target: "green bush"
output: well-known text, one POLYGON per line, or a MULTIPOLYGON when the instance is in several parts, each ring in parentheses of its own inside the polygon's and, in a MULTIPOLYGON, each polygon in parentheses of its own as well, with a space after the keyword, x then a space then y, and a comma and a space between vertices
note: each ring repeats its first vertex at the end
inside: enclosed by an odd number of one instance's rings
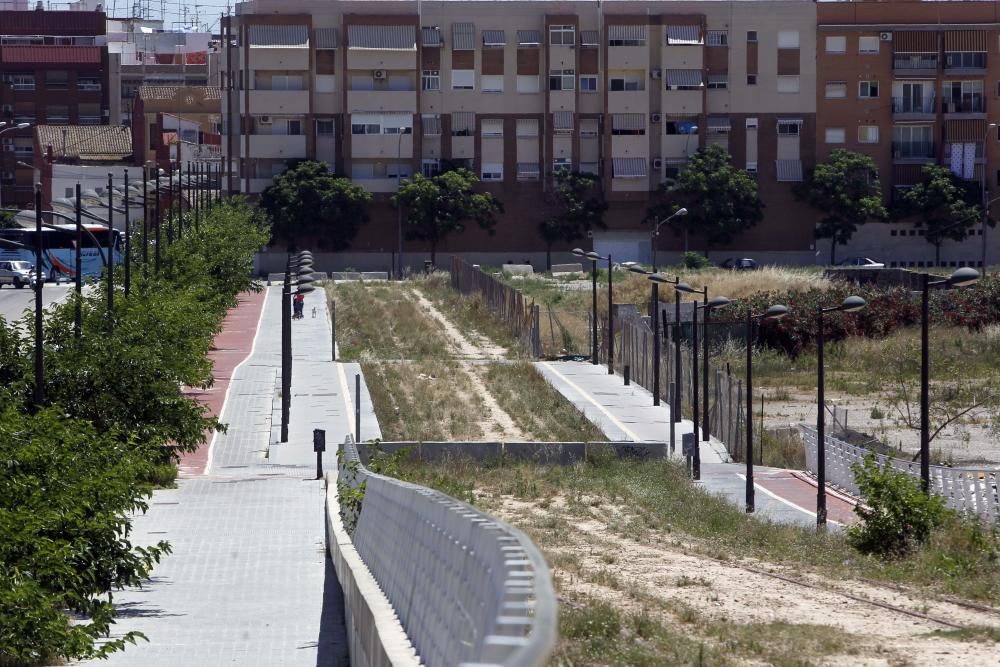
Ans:
POLYGON ((894 470, 888 463, 881 467, 872 453, 861 463, 855 463, 852 467, 861 496, 865 499, 865 505, 857 504, 855 511, 862 521, 848 528, 848 537, 851 544, 861 552, 890 558, 905 556, 927 541, 933 530, 956 518, 955 513, 946 507, 943 498, 935 494, 924 494, 917 479, 908 474, 894 470))
POLYGON ((700 269, 710 267, 711 263, 708 258, 698 252, 688 251, 683 254, 680 265, 687 269, 700 269))

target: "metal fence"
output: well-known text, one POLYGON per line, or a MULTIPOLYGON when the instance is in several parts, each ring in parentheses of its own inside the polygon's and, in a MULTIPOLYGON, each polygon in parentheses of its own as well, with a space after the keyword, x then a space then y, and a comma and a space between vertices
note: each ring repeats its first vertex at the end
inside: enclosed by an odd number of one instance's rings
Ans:
MULTIPOLYGON (((943 497, 949 508, 976 515, 992 524, 1000 515, 1000 500, 998 496, 998 482, 1000 478, 1000 471, 993 469, 957 468, 941 466, 930 466, 930 482, 932 492, 943 497)), ((874 455, 879 465, 884 466, 888 463, 894 469, 920 479, 920 463, 895 458, 875 453, 865 447, 855 446, 831 436, 825 436, 825 470, 827 481, 855 496, 860 496, 851 465, 861 462, 870 455, 874 455)), ((803 425, 802 430, 808 470, 815 472, 817 465, 817 431, 803 425)))
POLYGON ((527 352, 534 357, 541 357, 542 353, 539 306, 526 300, 522 293, 490 275, 453 255, 450 277, 452 288, 466 295, 479 294, 488 308, 524 346, 527 352))
POLYGON ((363 465, 352 437, 348 434, 338 461, 338 484, 365 489, 359 515, 348 517, 350 524, 356 520, 352 540, 357 551, 387 597, 423 663, 429 666, 471 664, 535 667, 545 664, 557 638, 557 604, 549 572, 540 551, 522 532, 438 491, 373 473, 363 465))

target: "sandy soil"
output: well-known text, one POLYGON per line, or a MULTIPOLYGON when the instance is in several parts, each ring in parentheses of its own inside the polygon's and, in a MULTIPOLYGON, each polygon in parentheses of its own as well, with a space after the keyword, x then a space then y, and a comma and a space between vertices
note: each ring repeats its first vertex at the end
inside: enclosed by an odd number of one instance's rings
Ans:
MULTIPOLYGON (((565 502, 557 498, 546 508, 505 496, 494 510, 500 517, 531 530, 551 562, 560 563, 559 555, 573 554, 579 566, 552 568, 558 589, 601 599, 626 612, 648 607, 643 600, 659 600, 672 616, 692 608, 703 623, 715 621, 726 624, 780 622, 829 626, 858 637, 858 655, 826 657, 825 665, 918 665, 955 666, 997 664, 1000 647, 990 643, 966 642, 928 634, 948 627, 847 597, 836 591, 893 605, 967 626, 1000 627, 1000 613, 987 613, 862 582, 827 579, 748 560, 726 563, 693 552, 686 537, 675 534, 657 534, 641 543, 616 534, 613 527, 625 519, 624 509, 607 505, 591 509, 589 518, 567 512, 565 502), (572 526, 553 542, 531 527, 554 515, 566 519, 572 526), (736 563, 797 578, 824 589, 809 588, 736 567, 736 563)), ((699 622, 684 626, 691 635, 698 636, 699 622)), ((676 627, 678 617, 669 619, 676 627)))

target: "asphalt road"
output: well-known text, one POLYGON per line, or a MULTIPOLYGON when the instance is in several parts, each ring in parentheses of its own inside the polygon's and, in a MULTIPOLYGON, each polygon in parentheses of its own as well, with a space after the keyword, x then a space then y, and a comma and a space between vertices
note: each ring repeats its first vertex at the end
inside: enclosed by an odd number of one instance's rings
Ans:
MULTIPOLYGON (((28 288, 17 289, 9 285, 4 285, 0 290, 0 316, 9 321, 21 318, 24 314, 26 309, 33 308, 34 300, 34 291, 28 288)), ((69 284, 55 285, 47 282, 43 289, 43 304, 46 306, 65 299, 73 286, 69 284)))

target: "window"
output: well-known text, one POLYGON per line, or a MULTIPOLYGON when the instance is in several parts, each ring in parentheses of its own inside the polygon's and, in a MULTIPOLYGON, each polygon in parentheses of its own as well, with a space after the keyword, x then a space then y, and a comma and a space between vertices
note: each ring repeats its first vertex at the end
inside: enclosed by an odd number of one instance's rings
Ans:
POLYGON ((750 86, 757 85, 757 75, 755 74, 748 74, 747 77, 747 85, 750 86))
POLYGON ((777 93, 798 93, 800 89, 799 86, 799 76, 795 75, 796 76, 777 76, 777 93))
POLYGON ((633 74, 617 74, 609 75, 609 91, 639 91, 643 90, 644 79, 639 73, 633 74))
POLYGON ((299 91, 304 90, 304 77, 301 75, 279 75, 275 74, 270 77, 270 90, 277 91, 299 91))
POLYGON ((825 143, 830 144, 841 144, 845 143, 846 137, 846 132, 844 128, 827 128, 825 131, 825 143))
POLYGON ((331 93, 335 92, 335 87, 336 75, 325 75, 317 74, 315 77, 315 85, 317 93, 331 93))
POLYGON ((535 75, 517 75, 516 84, 516 91, 519 93, 540 93, 539 76, 535 75))
POLYGON ((827 36, 825 39, 825 49, 828 54, 846 54, 846 36, 827 36))
POLYGON ((745 40, 749 43, 756 43, 758 40, 758 34, 756 30, 752 31, 747 31, 747 40, 745 40))
POLYGON ((485 93, 502 93, 504 90, 504 79, 503 75, 481 75, 481 90, 485 93))
POLYGON ((503 163, 483 163, 481 169, 481 181, 503 181, 503 163))
POLYGON ((624 113, 622 114, 612 114, 612 134, 620 136, 627 135, 646 135, 646 114, 640 114, 624 113))
POLYGON ((549 76, 549 91, 570 91, 574 90, 575 84, 575 70, 571 69, 566 69, 562 70, 551 70, 549 76))
POLYGON ((592 119, 580 119, 580 138, 597 137, 599 132, 599 121, 596 119, 590 118, 592 119))
MULTIPOLYGON (((698 121, 697 117, 686 119, 665 120, 664 124, 664 130, 666 135, 698 135, 698 121)), ((697 144, 696 138, 692 143, 697 144)))
POLYGON ((50 90, 66 90, 68 87, 68 72, 63 70, 48 70, 46 73, 46 88, 50 90))
POLYGON ((455 112, 450 115, 452 120, 451 127, 452 136, 472 136, 475 125, 475 112, 455 112))
POLYGON ((686 160, 664 160, 664 177, 669 180, 674 180, 678 178, 686 165, 686 160))
POLYGON ((565 170, 566 171, 572 171, 572 160, 569 158, 555 158, 553 161, 553 173, 565 170))
POLYGON ((598 91, 598 80, 596 75, 580 75, 580 91, 586 93, 594 93, 598 91))
POLYGON ((839 81, 841 82, 827 82, 825 88, 825 97, 829 99, 833 99, 846 98, 847 92, 847 86, 846 82, 839 81))
POLYGON ((551 25, 549 30, 550 38, 550 45, 575 46, 575 27, 571 25, 551 25))
POLYGON ((386 174, 386 178, 408 178, 410 175, 410 165, 406 163, 389 163, 385 165, 386 174))
POLYGON ((802 121, 795 118, 794 120, 777 120, 777 133, 779 137, 784 136, 800 136, 802 121))
POLYGON ((502 119, 483 119, 481 122, 481 136, 484 138, 502 138, 504 135, 502 119))
POLYGON ((439 91, 441 87, 440 71, 436 70, 423 70, 422 77, 422 91, 439 91))
POLYGON ((706 45, 716 47, 728 46, 728 32, 719 30, 709 30, 706 34, 706 45))
POLYGON ((977 68, 981 69, 986 67, 986 52, 945 52, 945 69, 970 69, 977 68))
POLYGON ((636 47, 646 46, 646 25, 612 25, 608 26, 609 46, 615 47, 638 46, 636 47))
POLYGON ((858 143, 874 144, 879 142, 879 127, 876 125, 862 125, 858 127, 858 143))
POLYGON ((982 81, 945 81, 943 85, 943 104, 945 113, 983 113, 985 109, 984 86, 982 81))
POLYGON ((474 80, 475 82, 475 70, 452 70, 452 90, 475 90, 474 80))
POLYGON ((538 163, 517 163, 517 180, 538 180, 540 173, 540 171, 538 163))
POLYGON ((4 76, 4 80, 10 84, 14 90, 35 90, 35 78, 33 74, 27 73, 12 73, 4 76))
POLYGON ((781 49, 800 48, 799 32, 796 30, 782 30, 778 32, 777 48, 781 49))
MULTIPOLYGON (((892 150, 894 158, 929 158, 934 156, 933 137, 933 126, 922 126, 902 125, 893 127, 892 134, 892 150)), ((859 127, 859 140, 861 132, 859 127)))
POLYGON ((401 128, 403 134, 412 134, 412 115, 405 113, 362 113, 351 114, 351 134, 358 135, 399 134, 401 128))
POLYGON ((431 178, 436 175, 440 174, 440 159, 423 159, 421 163, 421 172, 424 177, 431 178))
POLYGON ((334 119, 316 119, 316 134, 319 136, 329 136, 334 134, 334 119))
POLYGON ((422 134, 425 136, 437 136, 441 135, 441 122, 439 114, 422 114, 421 123, 422 134))
POLYGON ((878 54, 880 46, 879 45, 880 40, 879 36, 861 36, 859 39, 859 54, 878 54))
POLYGON ((859 81, 859 90, 858 94, 859 98, 879 98, 879 85, 878 81, 859 81))
POLYGON ((600 171, 598 162, 581 162, 579 166, 579 172, 584 174, 599 175, 600 171))
POLYGON ((538 120, 534 119, 517 119, 516 124, 516 138, 537 138, 539 131, 539 127, 538 120))
POLYGON ((710 89, 728 89, 728 74, 708 74, 707 87, 710 89))

